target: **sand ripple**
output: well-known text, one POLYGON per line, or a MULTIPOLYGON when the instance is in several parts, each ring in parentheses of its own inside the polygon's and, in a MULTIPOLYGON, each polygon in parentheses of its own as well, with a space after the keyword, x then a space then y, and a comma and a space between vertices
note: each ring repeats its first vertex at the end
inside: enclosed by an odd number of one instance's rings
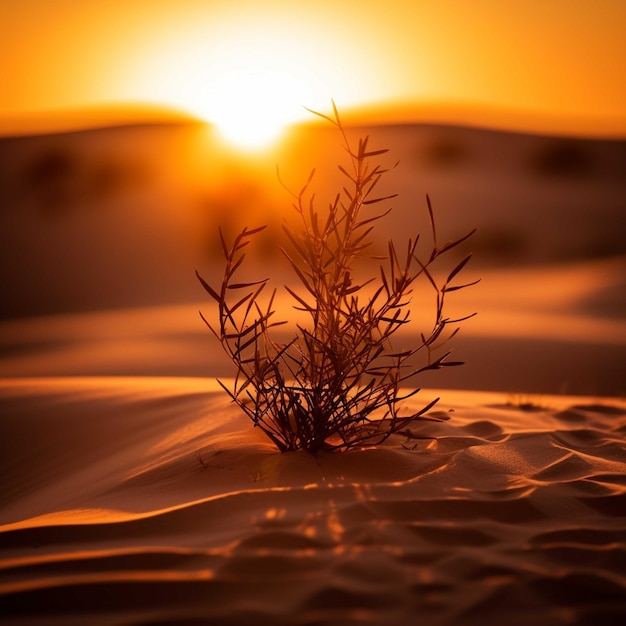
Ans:
POLYGON ((30 430, 31 452, 4 444, 1 451, 13 482, 0 510, 0 624, 113 624, 180 625, 289 624, 469 625, 480 624, 622 624, 626 618, 626 504, 624 406, 583 404, 532 411, 484 402, 480 394, 464 396, 449 423, 414 426, 414 438, 397 437, 381 448, 338 456, 277 455, 215 392, 200 392, 205 382, 83 380, 0 385, 4 436, 22 436, 24 418, 32 425, 45 418, 54 422, 60 448, 53 454, 44 444, 49 431, 30 430), (78 416, 114 421, 91 430, 78 416))

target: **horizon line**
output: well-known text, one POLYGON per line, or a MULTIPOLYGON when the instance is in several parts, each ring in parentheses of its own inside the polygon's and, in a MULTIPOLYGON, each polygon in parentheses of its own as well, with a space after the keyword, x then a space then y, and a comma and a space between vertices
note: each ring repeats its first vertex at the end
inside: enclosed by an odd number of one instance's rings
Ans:
MULTIPOLYGON (((383 103, 344 107, 340 112, 342 122, 348 126, 421 125, 446 126, 483 129, 521 134, 609 140, 626 140, 626 119, 591 120, 552 114, 507 109, 503 107, 462 103, 425 103, 383 103)), ((112 103, 46 111, 18 112, 0 119, 0 138, 40 136, 128 126, 188 123, 215 125, 211 121, 172 106, 138 102, 126 103, 112 103)), ((318 124, 323 121, 313 118, 287 122, 286 128, 318 124)))

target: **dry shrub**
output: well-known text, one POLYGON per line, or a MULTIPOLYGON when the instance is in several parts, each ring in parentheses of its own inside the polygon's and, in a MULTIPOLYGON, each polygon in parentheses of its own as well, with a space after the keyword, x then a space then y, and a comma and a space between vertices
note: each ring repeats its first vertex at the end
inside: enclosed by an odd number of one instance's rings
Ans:
POLYGON ((263 305, 261 297, 270 279, 255 282, 241 281, 237 277, 252 238, 266 227, 244 228, 230 245, 220 233, 226 264, 221 286, 213 288, 198 274, 200 282, 219 308, 215 326, 202 317, 236 367, 237 373, 232 388, 220 383, 232 399, 281 451, 306 450, 314 455, 324 450, 344 450, 381 443, 416 419, 430 419, 426 415, 438 398, 411 415, 399 415, 400 403, 421 390, 408 384, 422 372, 462 364, 448 359, 450 351, 436 358, 433 350, 456 333, 462 320, 444 317, 444 302, 447 294, 470 285, 453 283, 472 255, 466 256, 438 281, 431 267, 440 257, 467 239, 474 231, 454 241, 439 246, 431 204, 427 198, 433 241, 429 254, 418 257, 419 234, 409 240, 401 253, 390 240, 377 275, 363 281, 354 279, 355 262, 368 256, 368 235, 389 211, 375 210, 376 205, 393 197, 375 197, 373 192, 386 170, 372 162, 388 150, 368 150, 368 138, 360 139, 356 151, 350 143, 334 105, 334 119, 316 112, 338 128, 349 158, 349 167, 338 166, 348 182, 324 213, 318 211, 308 190, 314 171, 300 193, 292 194, 293 206, 301 226, 299 231, 284 225, 287 242, 282 252, 301 283, 301 292, 286 286, 296 309, 305 315, 309 323, 296 325, 295 338, 283 344, 273 339, 271 329, 286 322, 275 320, 274 291, 263 305), (434 322, 428 334, 421 333, 412 347, 394 348, 392 340, 410 320, 409 304, 417 281, 425 281, 435 294, 434 322), (417 354, 424 356, 425 365, 415 366, 417 354))

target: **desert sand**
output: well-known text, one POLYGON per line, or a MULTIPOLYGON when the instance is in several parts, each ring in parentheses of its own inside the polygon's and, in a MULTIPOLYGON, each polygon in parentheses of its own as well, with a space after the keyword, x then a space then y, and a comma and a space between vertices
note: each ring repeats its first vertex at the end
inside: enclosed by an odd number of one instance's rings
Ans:
MULTIPOLYGON (((193 271, 209 274, 218 266, 213 232, 221 221, 280 219, 285 190, 265 188, 280 162, 287 181, 301 181, 301 170, 326 159, 330 138, 298 137, 271 158, 242 162, 216 150, 196 128, 167 126, 112 129, 0 140, 1 249, 0 272, 0 623, 15 625, 346 625, 621 625, 626 623, 626 248, 624 244, 624 142, 532 137, 472 129, 390 127, 369 130, 404 160, 391 182, 401 193, 398 216, 380 236, 406 236, 407 219, 419 230, 424 194, 428 191, 450 237, 478 225, 480 230, 467 278, 482 281, 453 299, 454 313, 479 313, 465 323, 451 347, 465 366, 420 377, 421 392, 407 403, 407 412, 440 397, 430 414, 447 420, 418 422, 378 447, 337 454, 278 453, 217 386, 214 376, 226 380, 234 374, 197 314, 211 310, 193 271), (308 157, 301 167, 288 158, 294 152, 308 157)), ((283 283, 291 280, 277 267, 276 243, 269 240, 251 267, 283 283)), ((278 307, 291 323, 289 303, 279 295, 278 307)))
POLYGON ((2 414, 1 462, 4 487, 0 512, 0 621, 9 624, 463 624, 618 624, 626 615, 625 540, 625 455, 626 403, 613 399, 545 396, 538 405, 485 392, 422 391, 413 402, 445 397, 433 411, 451 417, 446 422, 414 424, 411 438, 398 434, 377 448, 313 457, 305 453, 279 454, 207 380, 190 378, 64 378, 6 379, 0 383, 2 414))

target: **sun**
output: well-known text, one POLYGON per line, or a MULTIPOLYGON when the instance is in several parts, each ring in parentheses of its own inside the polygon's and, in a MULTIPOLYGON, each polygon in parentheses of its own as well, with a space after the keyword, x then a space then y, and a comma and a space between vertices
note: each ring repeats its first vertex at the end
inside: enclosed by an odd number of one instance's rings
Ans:
POLYGON ((345 105, 351 101, 346 95, 350 82, 337 66, 338 53, 331 44, 321 47, 287 19, 275 19, 266 15, 250 21, 247 26, 240 23, 225 21, 215 36, 207 41, 205 29, 199 26, 185 31, 185 39, 176 37, 167 45, 159 44, 159 51, 151 61, 150 70, 132 84, 135 90, 150 91, 153 101, 167 103, 213 125, 225 142, 245 150, 259 150, 271 147, 288 127, 295 122, 312 119, 308 109, 327 112, 333 99, 345 105))
POLYGON ((243 147, 261 147, 277 139, 286 126, 295 119, 299 112, 288 77, 279 74, 269 69, 258 69, 234 71, 222 80, 218 90, 214 90, 212 100, 207 106, 207 118, 216 125, 220 133, 229 141, 243 147))
POLYGON ((258 54, 239 57, 229 57, 215 73, 205 92, 200 113, 203 118, 214 124, 225 140, 242 148, 252 149, 264 147, 277 140, 289 124, 306 117, 305 106, 310 106, 310 102, 318 99, 310 80, 306 82, 303 74, 283 59, 277 59, 267 55, 258 54))

